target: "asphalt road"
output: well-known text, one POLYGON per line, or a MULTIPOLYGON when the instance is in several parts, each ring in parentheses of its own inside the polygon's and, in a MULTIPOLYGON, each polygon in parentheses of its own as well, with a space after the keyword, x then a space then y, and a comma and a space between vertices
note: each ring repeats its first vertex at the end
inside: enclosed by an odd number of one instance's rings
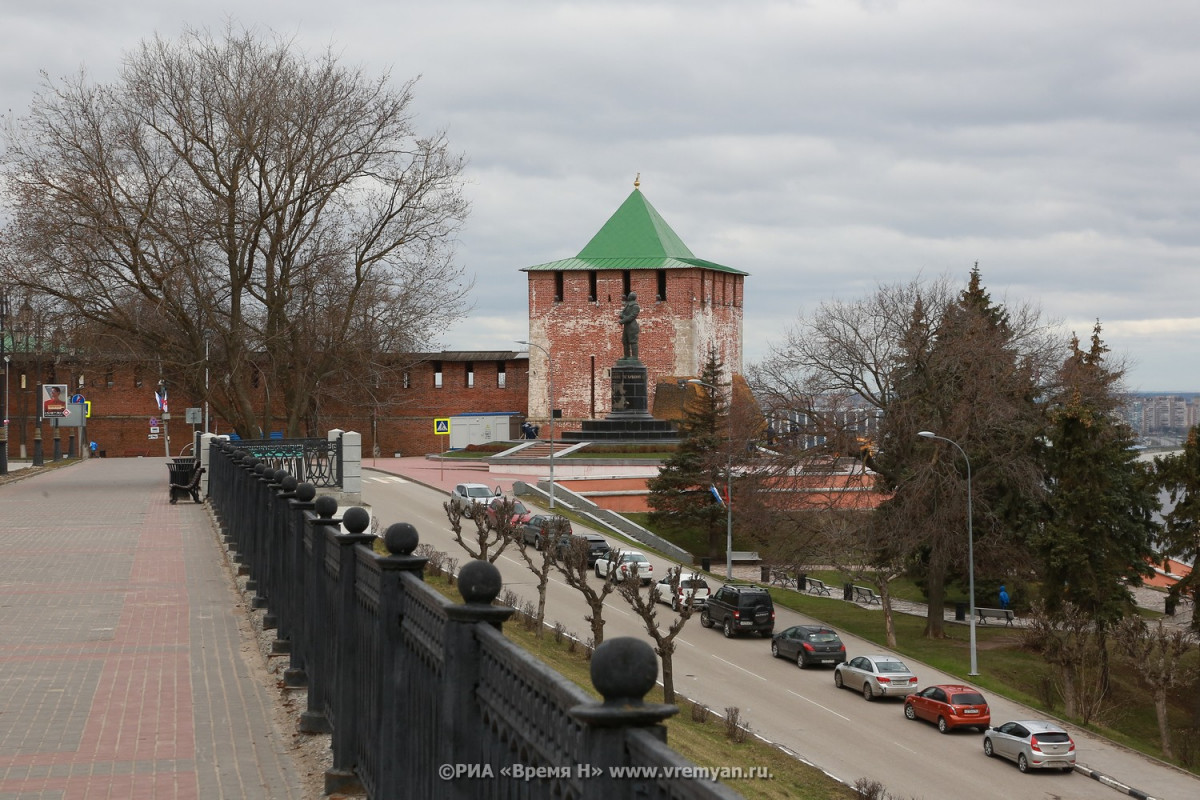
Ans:
MULTIPOLYGON (((1088 800, 1125 795, 1084 775, 1053 772, 1020 774, 1013 763, 983 756, 981 734, 963 731, 942 736, 931 724, 904 719, 901 700, 865 701, 859 693, 834 688, 831 668, 798 669, 793 662, 771 658, 769 641, 756 636, 726 640, 717 629, 702 629, 696 613, 678 638, 674 666, 677 691, 720 712, 735 705, 753 732, 784 747, 849 784, 864 776, 880 781, 896 798, 1007 800, 1034 799, 1088 800)), ((422 541, 463 560, 468 556, 453 539, 442 505, 446 494, 398 477, 368 470, 364 475, 363 498, 384 526, 401 520, 416 525, 422 541)), ((1079 762, 1149 796, 1163 800, 1189 800, 1200 796, 1200 778, 1068 726, 1077 745, 1079 762)), ((583 638, 590 636, 580 595, 553 573, 547 597, 547 621, 558 621, 583 638)), ((628 635, 648 639, 641 621, 615 593, 606 603, 606 637, 628 635)), ((507 587, 536 603, 535 579, 517 553, 504 553, 496 562, 507 587)), ((987 694, 994 723, 1044 716, 1018 704, 987 694)), ((920 685, 962 682, 920 663, 904 659, 920 678, 920 685)), ((849 635, 841 635, 851 656, 886 650, 849 635)), ((777 607, 776 631, 814 619, 777 607)), ((672 563, 649 554, 659 578, 672 563)), ((660 624, 667 625, 674 612, 660 605, 660 624)))

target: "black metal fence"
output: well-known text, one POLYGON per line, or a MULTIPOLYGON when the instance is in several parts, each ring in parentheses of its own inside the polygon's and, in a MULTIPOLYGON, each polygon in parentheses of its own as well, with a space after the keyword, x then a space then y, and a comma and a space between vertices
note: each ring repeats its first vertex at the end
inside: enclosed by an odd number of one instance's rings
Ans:
POLYGON ((453 604, 422 582, 426 559, 415 555, 418 533, 409 523, 392 524, 382 538, 389 555, 374 553, 367 511, 353 507, 336 519, 337 501, 228 442, 215 442, 211 448, 209 498, 228 545, 247 574, 254 607, 265 608, 264 626, 277 629, 276 651, 290 656, 284 683, 307 688, 307 705, 299 724, 306 733, 330 732, 333 763, 324 780, 327 793, 363 790, 372 798, 574 798, 706 800, 740 797, 666 746, 664 720, 678 711, 677 707, 643 702, 658 674, 657 659, 647 642, 631 638, 610 639, 594 651, 591 668, 593 684, 606 700, 599 702, 502 636, 501 625, 515 610, 492 604, 503 586, 498 570, 486 561, 470 561, 457 576, 465 604, 453 604))
MULTIPOLYGON (((309 483, 319 488, 342 486, 343 458, 342 441, 340 437, 332 440, 315 438, 287 439, 232 440, 227 443, 234 448, 242 450, 262 462, 271 470, 283 470, 296 477, 298 481, 309 483)), ((201 446, 201 435, 198 431, 194 436, 194 447, 198 453, 201 446)))

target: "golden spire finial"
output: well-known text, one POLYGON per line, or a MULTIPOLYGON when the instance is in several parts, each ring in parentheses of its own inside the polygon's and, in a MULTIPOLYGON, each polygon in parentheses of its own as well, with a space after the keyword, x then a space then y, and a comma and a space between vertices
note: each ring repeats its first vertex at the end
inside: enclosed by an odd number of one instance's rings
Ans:
POLYGON ((636 175, 634 183, 634 188, 636 189, 640 187, 640 173, 639 171, 636 175))

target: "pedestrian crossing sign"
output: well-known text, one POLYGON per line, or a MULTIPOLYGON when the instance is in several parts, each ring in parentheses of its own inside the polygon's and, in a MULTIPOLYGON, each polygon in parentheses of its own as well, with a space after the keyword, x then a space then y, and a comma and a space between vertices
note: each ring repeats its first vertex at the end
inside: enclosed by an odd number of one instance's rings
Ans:
POLYGON ((450 418, 436 418, 434 421, 434 431, 435 435, 449 435, 450 431, 450 418))

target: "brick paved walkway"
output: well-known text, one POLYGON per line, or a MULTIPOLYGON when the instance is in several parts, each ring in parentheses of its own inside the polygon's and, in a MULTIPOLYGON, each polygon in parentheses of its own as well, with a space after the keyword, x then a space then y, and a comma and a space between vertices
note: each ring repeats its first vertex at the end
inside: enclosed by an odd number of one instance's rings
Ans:
POLYGON ((301 767, 293 762, 288 735, 276 728, 273 696, 260 653, 239 632, 241 607, 205 506, 185 502, 169 505, 164 459, 93 459, 0 487, 0 800, 103 798, 125 799, 302 798, 301 767))

